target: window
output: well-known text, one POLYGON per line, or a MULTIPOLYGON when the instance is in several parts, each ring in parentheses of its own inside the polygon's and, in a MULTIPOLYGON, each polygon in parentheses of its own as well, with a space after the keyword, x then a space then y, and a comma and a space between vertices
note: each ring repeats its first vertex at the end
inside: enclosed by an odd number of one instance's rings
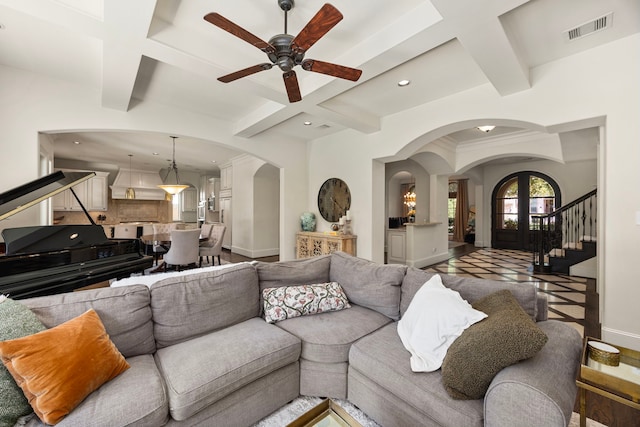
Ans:
POLYGON ((498 191, 495 201, 496 228, 500 229, 517 230, 518 228, 518 177, 514 177, 503 184, 498 191))
POLYGON ((448 233, 453 234, 455 219, 457 200, 458 181, 453 181, 449 182, 448 197, 448 233))

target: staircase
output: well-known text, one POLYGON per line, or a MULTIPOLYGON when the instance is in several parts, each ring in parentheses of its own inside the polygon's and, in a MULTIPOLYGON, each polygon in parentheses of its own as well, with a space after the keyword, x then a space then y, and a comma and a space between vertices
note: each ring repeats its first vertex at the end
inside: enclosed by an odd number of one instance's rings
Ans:
POLYGON ((534 247, 533 260, 534 271, 541 272, 549 272, 569 274, 571 266, 596 256, 597 228, 597 188, 549 214, 532 217, 532 232, 534 236, 533 243, 534 247))

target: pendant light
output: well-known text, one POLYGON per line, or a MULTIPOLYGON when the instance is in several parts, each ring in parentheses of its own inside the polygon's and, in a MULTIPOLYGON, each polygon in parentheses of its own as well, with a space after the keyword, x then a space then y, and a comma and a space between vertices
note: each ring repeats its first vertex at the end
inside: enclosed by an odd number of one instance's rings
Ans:
POLYGON ((157 186, 161 188, 167 193, 166 197, 167 201, 171 199, 171 196, 178 194, 185 189, 189 187, 188 185, 180 185, 179 180, 178 169, 175 160, 175 142, 176 136, 170 136, 173 140, 173 153, 172 162, 163 181, 165 184, 157 186), (176 184, 168 184, 168 177, 173 170, 175 172, 176 180, 176 184))
POLYGON ((132 178, 132 158, 133 154, 129 154, 130 163, 130 167, 129 178, 130 184, 128 188, 126 189, 125 194, 125 199, 135 199, 136 195, 135 196, 135 191, 131 184, 132 178))

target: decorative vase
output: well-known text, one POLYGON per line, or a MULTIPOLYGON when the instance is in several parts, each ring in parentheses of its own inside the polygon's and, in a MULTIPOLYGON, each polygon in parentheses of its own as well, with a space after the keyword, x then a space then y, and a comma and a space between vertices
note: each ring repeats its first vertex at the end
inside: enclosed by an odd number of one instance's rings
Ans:
POLYGON ((301 225, 302 231, 306 231, 311 232, 315 231, 316 227, 316 219, 315 214, 314 214, 310 212, 306 212, 301 215, 301 225))

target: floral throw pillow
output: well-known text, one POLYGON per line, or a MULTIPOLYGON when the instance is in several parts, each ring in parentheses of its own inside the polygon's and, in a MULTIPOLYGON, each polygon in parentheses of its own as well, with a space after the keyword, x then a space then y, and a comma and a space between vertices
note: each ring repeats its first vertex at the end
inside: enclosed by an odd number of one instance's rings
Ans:
POLYGON ((281 287, 273 288, 265 288, 262 292, 263 304, 265 320, 269 323, 273 323, 290 318, 321 313, 323 312, 334 311, 350 308, 349 302, 341 286, 336 282, 329 282, 329 283, 281 287))

